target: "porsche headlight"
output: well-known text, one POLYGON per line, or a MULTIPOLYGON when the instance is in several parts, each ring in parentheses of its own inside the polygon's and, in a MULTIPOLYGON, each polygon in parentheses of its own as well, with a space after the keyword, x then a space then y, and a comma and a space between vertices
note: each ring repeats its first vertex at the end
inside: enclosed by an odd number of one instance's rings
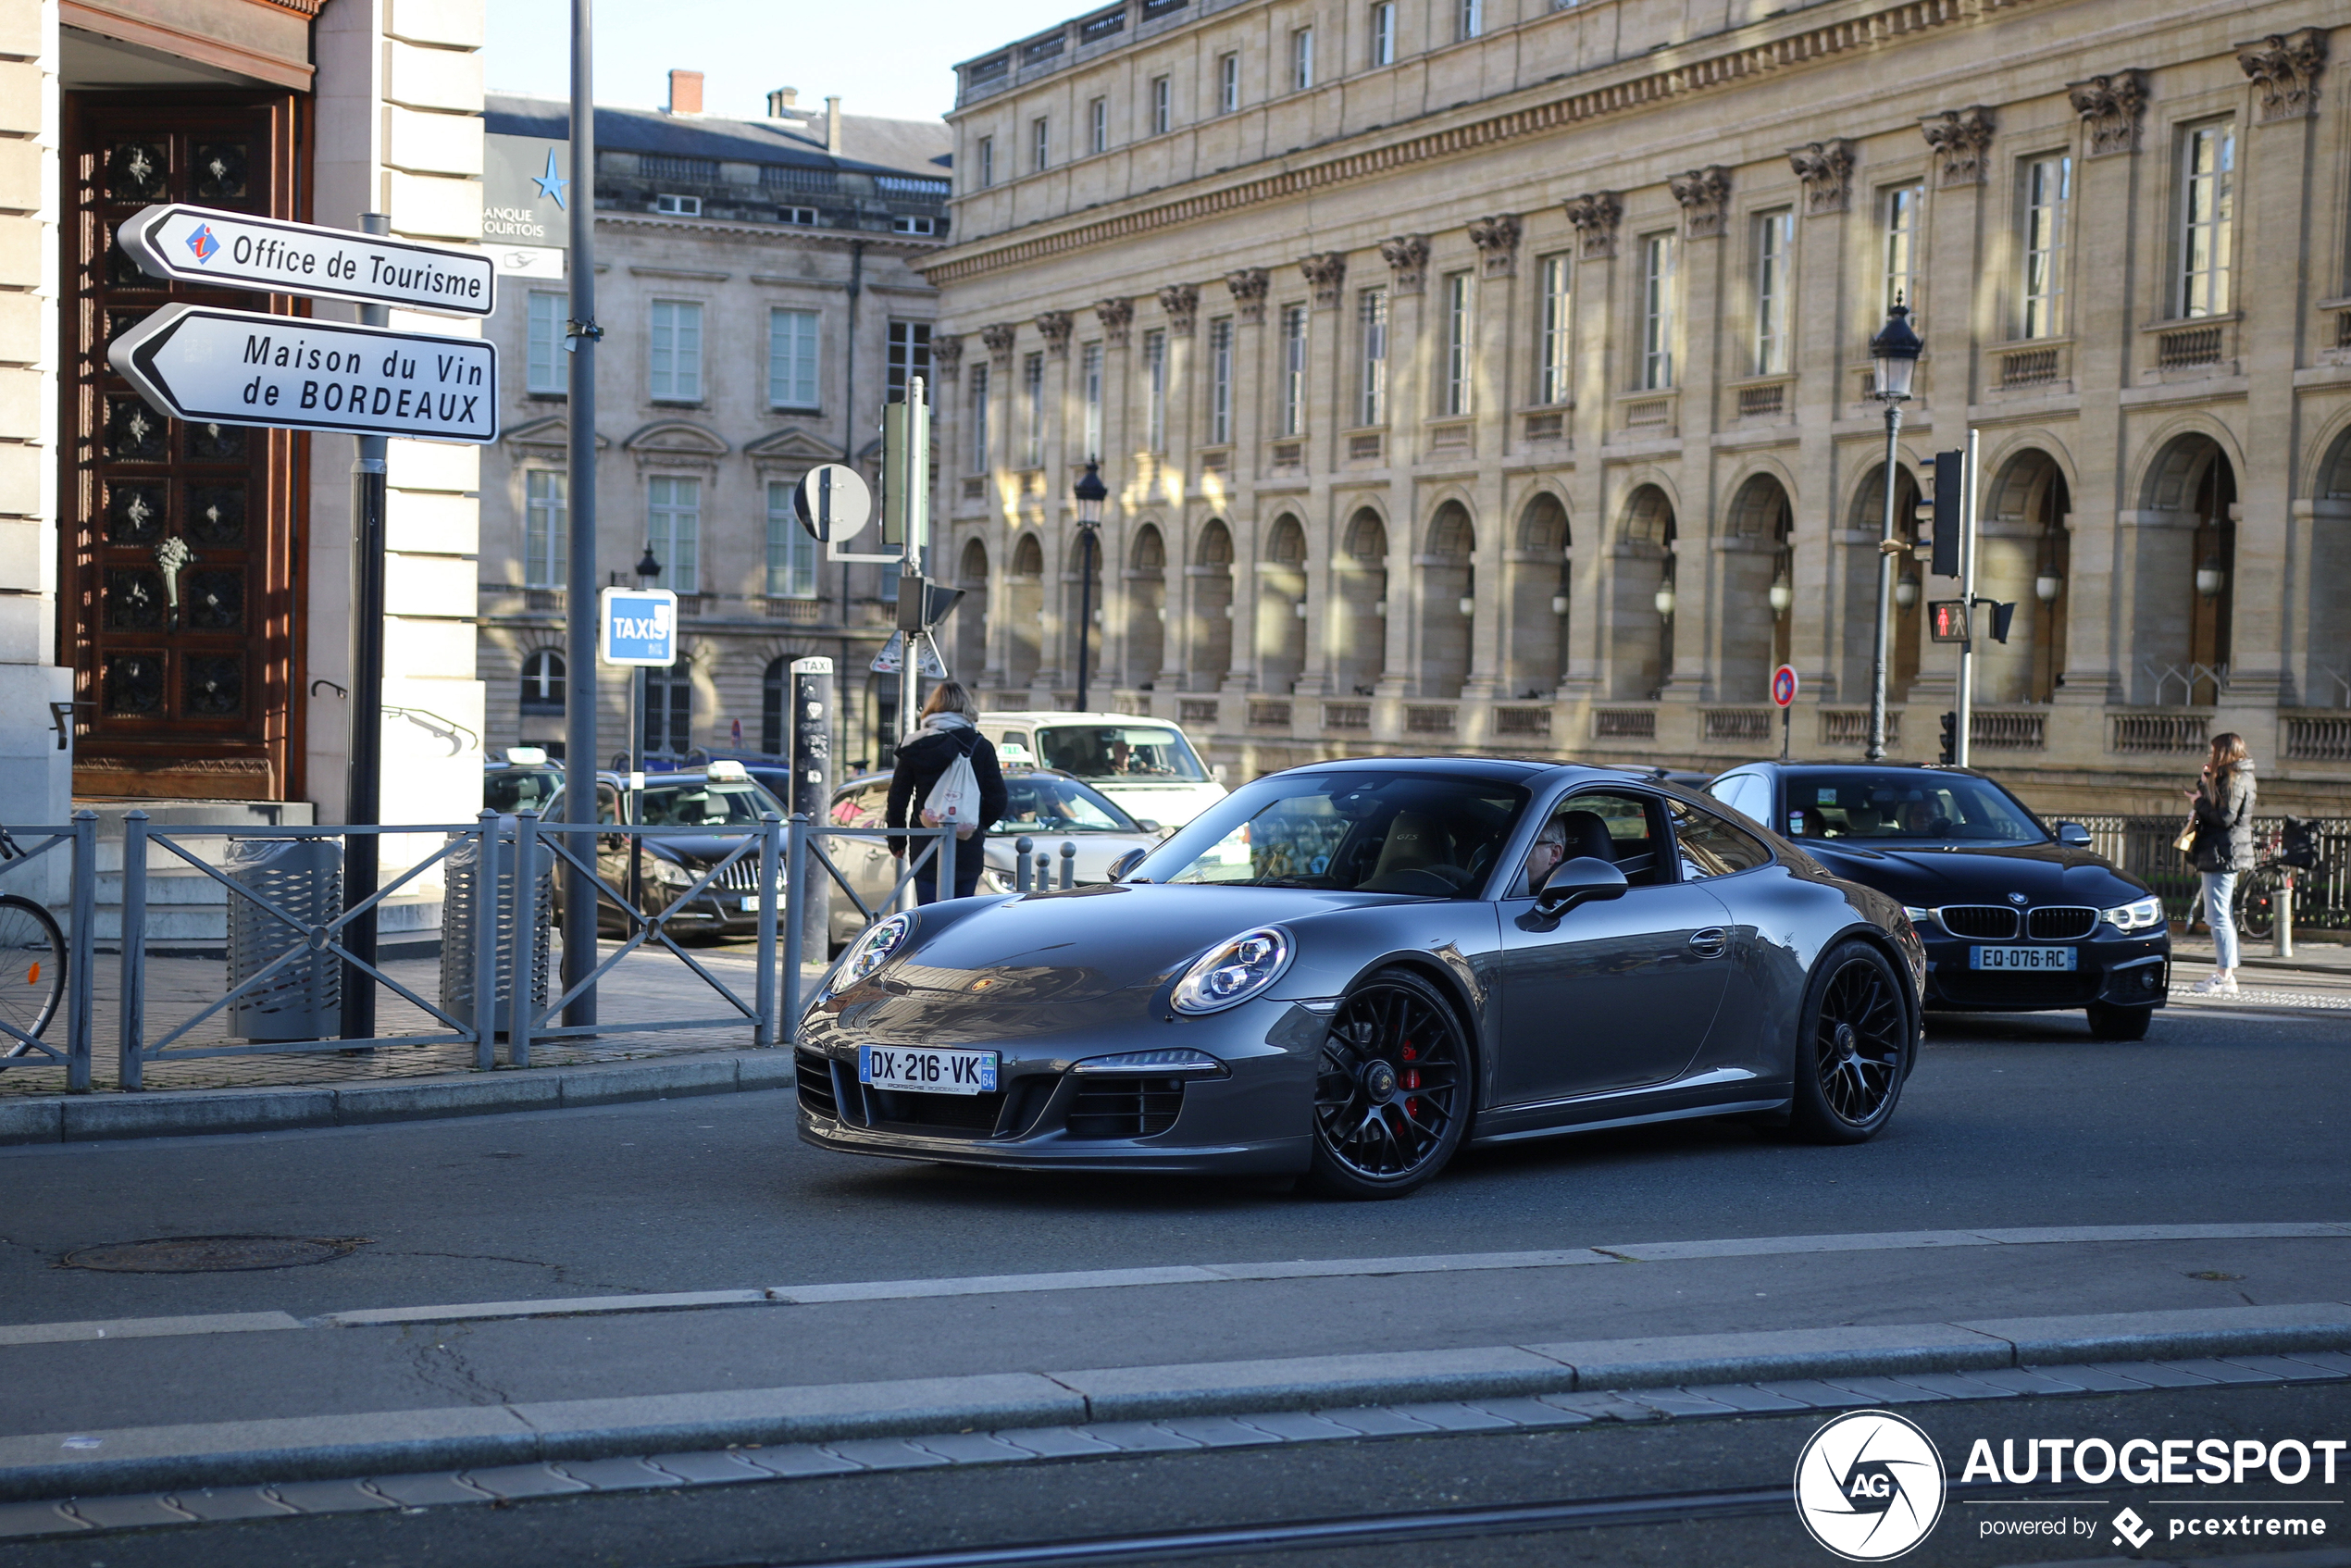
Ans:
POLYGON ((1934 912, 1930 908, 1911 906, 1903 906, 1903 912, 1915 927, 1934 923, 1934 912))
POLYGON ((2127 934, 2154 928, 2162 925, 2166 919, 2159 897, 2150 897, 2103 912, 2103 918, 2119 931, 2127 934))
POLYGON ((902 912, 879 922, 864 933, 851 947, 825 987, 826 997, 836 995, 863 980, 882 966, 903 943, 913 929, 913 916, 902 912))
POLYGON ((1246 932, 1217 946, 1194 964, 1177 983, 1171 1001, 1177 1013, 1201 1015, 1231 1007, 1263 991, 1283 973, 1293 952, 1288 936, 1278 928, 1264 927, 1246 932))

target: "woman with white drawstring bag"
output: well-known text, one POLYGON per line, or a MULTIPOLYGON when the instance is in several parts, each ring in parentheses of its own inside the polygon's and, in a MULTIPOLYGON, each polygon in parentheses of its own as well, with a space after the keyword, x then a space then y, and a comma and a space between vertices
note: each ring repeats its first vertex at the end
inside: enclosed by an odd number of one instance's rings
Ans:
MULTIPOLYGON (((896 751, 885 821, 890 828, 934 828, 952 823, 957 828, 952 897, 974 897, 982 867, 986 830, 1002 817, 1009 799, 994 747, 976 728, 977 707, 967 689, 950 679, 934 688, 915 725, 896 751)), ((917 869, 914 883, 918 903, 931 903, 939 898, 935 859, 928 859, 917 869)), ((889 846, 893 856, 904 856, 912 842, 918 856, 938 840, 892 838, 889 846)))

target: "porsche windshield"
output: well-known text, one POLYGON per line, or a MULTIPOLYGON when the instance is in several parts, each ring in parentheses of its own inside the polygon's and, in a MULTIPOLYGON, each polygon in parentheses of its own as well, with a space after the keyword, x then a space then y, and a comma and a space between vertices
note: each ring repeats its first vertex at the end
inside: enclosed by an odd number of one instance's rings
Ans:
POLYGON ((1849 771, 1791 773, 1787 778, 1787 835, 1799 840, 2029 843, 2046 842, 2046 832, 2014 799, 1990 781, 1958 774, 1858 769, 1849 771))
POLYGON ((1457 776, 1351 771, 1277 777, 1246 787, 1195 819, 1141 869, 1141 876, 1163 882, 1305 888, 1444 897, 1474 897, 1480 890, 1526 800, 1524 790, 1496 781, 1457 776))

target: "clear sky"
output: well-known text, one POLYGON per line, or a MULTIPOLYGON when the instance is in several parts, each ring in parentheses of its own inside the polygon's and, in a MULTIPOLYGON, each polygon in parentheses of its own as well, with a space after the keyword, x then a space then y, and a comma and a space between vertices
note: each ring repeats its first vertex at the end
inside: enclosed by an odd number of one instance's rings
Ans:
MULTIPOLYGON (((818 107, 828 93, 843 96, 845 112, 903 118, 937 118, 952 105, 952 65, 1090 9, 1088 0, 995 0, 984 5, 937 0, 859 0, 815 5, 777 0, 605 0, 596 6, 596 100, 607 105, 657 108, 667 102, 667 71, 675 67, 705 72, 705 112, 747 117, 763 115, 768 90, 796 86, 801 106, 818 107)), ((567 0, 488 0, 486 75, 489 90, 563 97, 569 93, 567 0)))

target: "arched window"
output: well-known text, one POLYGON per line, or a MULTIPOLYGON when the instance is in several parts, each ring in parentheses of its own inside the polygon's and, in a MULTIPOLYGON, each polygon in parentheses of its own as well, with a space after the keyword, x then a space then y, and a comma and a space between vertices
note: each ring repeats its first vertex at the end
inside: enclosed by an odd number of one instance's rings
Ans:
POLYGON ((683 656, 666 667, 646 667, 643 672, 644 691, 641 706, 644 755, 678 758, 690 748, 692 693, 691 666, 683 656))
POLYGON ((1418 694, 1424 698, 1458 698, 1470 672, 1476 593, 1473 560, 1475 551, 1474 527, 1467 510, 1459 501, 1449 501, 1439 507, 1430 524, 1424 555, 1415 564, 1422 615, 1421 675, 1418 694))
POLYGON ((540 649, 527 655, 522 666, 520 688, 520 710, 526 714, 561 714, 566 710, 566 667, 563 655, 552 649, 540 649))
POLYGON ((1375 509, 1360 508, 1346 524, 1344 550, 1337 576, 1337 604, 1335 652, 1338 686, 1345 695, 1371 696, 1385 674, 1387 605, 1387 539, 1384 523, 1375 509))
POLYGON ((1146 522, 1135 532, 1125 574, 1127 580, 1125 685, 1138 690, 1153 690, 1164 657, 1166 608, 1165 548, 1163 537, 1158 526, 1146 522))
POLYGON ((1505 657, 1509 671, 1508 694, 1523 699, 1546 699, 1557 689, 1563 674, 1571 580, 1568 568, 1570 536, 1567 515, 1560 500, 1549 492, 1537 492, 1521 513, 1517 541, 1507 567, 1511 620, 1505 657))
POLYGON ((790 681, 790 659, 779 655, 766 663, 762 677, 761 751, 771 757, 784 754, 787 740, 784 721, 790 681))

